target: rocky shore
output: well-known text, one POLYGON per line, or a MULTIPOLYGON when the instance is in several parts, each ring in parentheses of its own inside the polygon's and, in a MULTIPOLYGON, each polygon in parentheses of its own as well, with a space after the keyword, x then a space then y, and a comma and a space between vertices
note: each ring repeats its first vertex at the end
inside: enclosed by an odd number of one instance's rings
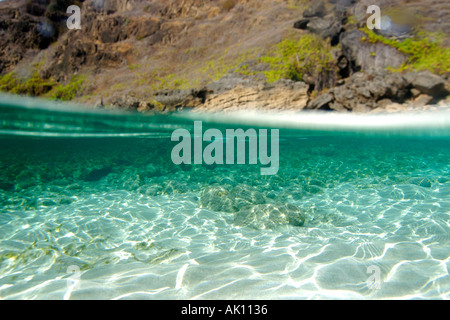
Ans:
MULTIPOLYGON (((4 75, 0 82, 0 90, 21 93, 16 87, 8 87, 5 76, 27 77, 33 66, 39 65, 38 75, 45 83, 39 87, 38 94, 56 97, 65 97, 101 108, 120 108, 142 112, 155 111, 171 111, 183 108, 209 112, 249 109, 258 110, 320 110, 346 112, 388 112, 430 109, 447 106, 450 101, 449 70, 442 70, 438 73, 425 69, 403 68, 411 57, 388 41, 400 43, 414 37, 415 26, 407 24, 395 24, 379 34, 387 41, 369 41, 363 29, 366 18, 367 1, 312 1, 298 6, 295 12, 284 4, 268 0, 255 4, 247 4, 242 1, 214 1, 192 0, 148 3, 140 0, 82 1, 83 33, 68 32, 62 27, 67 15, 64 11, 68 1, 44 0, 30 3, 6 0, 0 4, 0 25, 3 35, 0 41, 0 73, 4 75), (226 64, 222 61, 241 38, 237 34, 225 45, 227 54, 221 55, 212 51, 215 45, 226 42, 223 38, 211 39, 210 47, 207 40, 220 30, 226 35, 228 28, 232 33, 241 30, 247 52, 260 50, 280 41, 286 34, 313 35, 328 45, 331 62, 326 67, 328 73, 324 76, 315 72, 301 72, 301 79, 286 77, 270 81, 262 75, 271 67, 261 62, 261 52, 247 59, 238 59, 238 65, 226 64), (76 87, 71 81, 80 75, 88 78, 88 82, 76 87), (253 42, 261 46, 250 47, 250 40, 255 38, 256 29, 264 36, 253 42), (206 71, 189 67, 197 63, 209 66, 206 71), (55 91, 59 84, 68 84, 58 90, 72 90, 70 95, 55 91), (171 69, 186 74, 185 78, 167 72, 171 69), (194 60, 185 61, 193 51, 203 51, 192 56, 194 60), (213 22, 215 30, 204 30, 213 22), (187 79, 197 78, 194 83, 187 83, 187 79), (262 19, 247 22, 258 16, 262 19), (168 66, 158 67, 165 62, 168 66), (217 73, 211 76, 211 69, 217 73), (280 18, 275 22, 276 13, 280 18)), ((432 1, 428 15, 447 18, 450 8, 444 1, 432 1)), ((400 2, 377 1, 381 7, 395 8, 400 2)), ((427 4, 412 1, 405 10, 413 9, 427 4)), ((305 63, 296 55, 296 66, 301 69, 305 63)), ((421 28, 440 28, 430 23, 421 28)), ((446 19, 440 26, 445 33, 446 19)), ((445 37, 443 45, 447 48, 448 41, 445 37)))

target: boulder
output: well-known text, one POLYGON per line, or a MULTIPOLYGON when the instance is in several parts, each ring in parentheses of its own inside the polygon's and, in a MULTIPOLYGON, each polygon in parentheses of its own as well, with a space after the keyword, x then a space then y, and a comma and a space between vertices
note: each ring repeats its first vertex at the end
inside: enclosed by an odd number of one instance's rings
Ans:
POLYGON ((218 186, 211 186, 206 188, 201 192, 200 199, 200 203, 201 207, 209 209, 215 211, 230 212, 236 212, 234 205, 234 200, 231 196, 228 190, 222 187, 218 186))
POLYGON ((230 190, 220 186, 211 186, 204 189, 201 194, 200 199, 201 207, 216 211, 231 212, 237 212, 244 208, 259 204, 264 204, 267 200, 263 194, 253 187, 243 184, 241 184, 234 187, 230 190))
POLYGON ((12 183, 1 181, 0 182, 0 189, 6 191, 13 191, 15 187, 16 186, 12 183))
POLYGON ((294 23, 294 28, 304 30, 306 30, 309 22, 312 20, 308 18, 304 18, 299 20, 294 23))
POLYGON ((332 43, 337 43, 340 34, 342 29, 342 24, 338 21, 331 17, 329 18, 315 18, 311 19, 309 23, 307 24, 307 28, 309 31, 318 35, 325 39, 330 38, 332 43))
POLYGON ((82 175, 82 179, 89 182, 93 182, 98 181, 105 177, 112 172, 112 168, 105 166, 106 167, 94 168, 86 172, 86 173, 83 177, 82 175))
POLYGON ((123 96, 113 98, 110 102, 110 106, 118 108, 125 110, 136 110, 138 109, 140 105, 140 100, 135 97, 128 95, 121 95, 123 96))
POLYGON ((362 31, 356 30, 350 30, 340 34, 340 43, 343 54, 350 63, 352 71, 355 72, 362 70, 366 73, 372 73, 388 68, 386 67, 398 68, 405 62, 406 56, 401 53, 396 49, 382 43, 373 43, 362 40, 366 37, 362 31))
POLYGON ((246 226, 258 229, 273 229, 279 226, 287 225, 298 226, 303 226, 306 220, 306 216, 299 207, 292 204, 277 205, 267 204, 261 204, 240 210, 235 216, 234 223, 239 226, 246 226))
POLYGON ((427 105, 432 102, 433 98, 432 96, 426 94, 422 94, 415 98, 412 104, 413 107, 417 108, 421 108, 427 105))
POLYGON ((308 108, 315 109, 328 109, 346 111, 346 109, 359 112, 365 112, 380 107, 384 107, 398 101, 402 101, 408 97, 409 91, 409 83, 400 73, 390 73, 386 71, 379 71, 371 74, 367 74, 360 72, 355 73, 349 78, 345 80, 344 84, 330 89, 327 92, 320 95, 308 104, 308 108))
POLYGON ((256 204, 263 204, 267 201, 264 195, 253 187, 244 184, 240 184, 235 187, 231 190, 230 194, 233 199, 236 210, 239 210, 244 207, 249 206, 256 204))
POLYGON ((324 109, 329 109, 328 105, 333 101, 333 97, 332 95, 328 93, 323 93, 325 94, 322 94, 317 97, 308 104, 308 108, 311 109, 319 110, 324 109))
POLYGON ((445 80, 439 76, 432 73, 428 71, 421 71, 419 72, 411 72, 406 74, 405 78, 411 85, 413 87, 423 93, 435 97, 445 97, 448 93, 445 87, 445 80))

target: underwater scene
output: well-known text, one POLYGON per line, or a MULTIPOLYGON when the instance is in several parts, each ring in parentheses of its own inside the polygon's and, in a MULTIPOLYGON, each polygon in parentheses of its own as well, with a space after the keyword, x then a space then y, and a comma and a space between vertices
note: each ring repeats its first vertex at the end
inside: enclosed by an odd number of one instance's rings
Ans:
POLYGON ((283 116, 271 115, 204 115, 191 112, 153 116, 121 112, 105 112, 63 107, 38 100, 4 96, 0 109, 0 299, 448 299, 450 295, 450 114, 446 112, 384 116, 370 115, 349 116, 307 113, 283 116), (267 128, 269 151, 274 155, 274 129, 279 130, 279 159, 276 174, 261 174, 262 162, 238 164, 174 164, 173 151, 178 142, 172 140, 174 130, 184 129, 194 135, 194 121, 202 121, 203 134, 209 127, 223 133, 223 143, 228 129, 254 129, 258 134, 267 128))

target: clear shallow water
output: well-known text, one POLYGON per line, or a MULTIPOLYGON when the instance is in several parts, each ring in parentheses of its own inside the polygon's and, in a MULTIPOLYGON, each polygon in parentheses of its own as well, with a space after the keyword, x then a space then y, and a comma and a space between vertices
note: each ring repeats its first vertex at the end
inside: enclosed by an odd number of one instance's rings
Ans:
POLYGON ((3 299, 307 299, 341 298, 358 299, 410 298, 447 299, 450 295, 449 257, 450 253, 450 141, 448 113, 380 118, 363 116, 359 118, 323 115, 317 120, 314 115, 269 117, 250 115, 235 117, 196 115, 144 117, 139 115, 111 114, 77 111, 60 113, 58 106, 44 105, 39 101, 6 98, 2 98, 0 130, 0 295, 3 299), (220 128, 280 128, 280 166, 277 176, 260 176, 260 165, 175 166, 169 154, 176 143, 170 141, 171 132, 178 127, 192 130, 194 120, 204 120, 203 127, 220 128), (307 216, 303 227, 279 222, 268 214, 274 209, 280 209, 287 204, 295 206, 307 216), (267 215, 265 224, 242 225, 235 219, 250 209, 267 215), (380 270, 380 285, 378 289, 368 285, 368 267, 380 270), (70 282, 74 275, 67 270, 74 266, 79 269, 79 282, 70 282), (365 122, 367 130, 357 125, 365 122))

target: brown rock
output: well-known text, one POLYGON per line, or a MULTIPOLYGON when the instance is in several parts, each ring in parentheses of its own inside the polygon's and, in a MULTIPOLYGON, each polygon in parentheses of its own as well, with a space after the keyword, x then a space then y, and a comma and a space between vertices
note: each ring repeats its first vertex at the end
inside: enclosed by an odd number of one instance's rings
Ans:
POLYGON ((406 110, 406 106, 398 103, 393 103, 391 104, 386 106, 385 111, 390 113, 402 111, 406 110))
POLYGON ((210 93, 203 104, 199 105, 195 110, 204 111, 220 111, 257 110, 301 110, 305 108, 308 100, 308 86, 302 82, 296 82, 288 80, 281 80, 273 84, 256 83, 248 86, 239 85, 225 92, 214 93, 210 93))
POLYGON ((420 90, 416 89, 417 88, 412 88, 410 91, 412 96, 414 97, 418 97, 420 94, 421 93, 420 90))
POLYGON ((414 100, 412 106, 417 108, 421 108, 430 103, 433 99, 433 97, 425 94, 421 94, 414 100))
POLYGON ((317 97, 308 104, 308 108, 311 109, 319 110, 324 109, 329 110, 329 105, 333 100, 334 97, 330 94, 329 93, 326 93, 322 94, 317 97))

